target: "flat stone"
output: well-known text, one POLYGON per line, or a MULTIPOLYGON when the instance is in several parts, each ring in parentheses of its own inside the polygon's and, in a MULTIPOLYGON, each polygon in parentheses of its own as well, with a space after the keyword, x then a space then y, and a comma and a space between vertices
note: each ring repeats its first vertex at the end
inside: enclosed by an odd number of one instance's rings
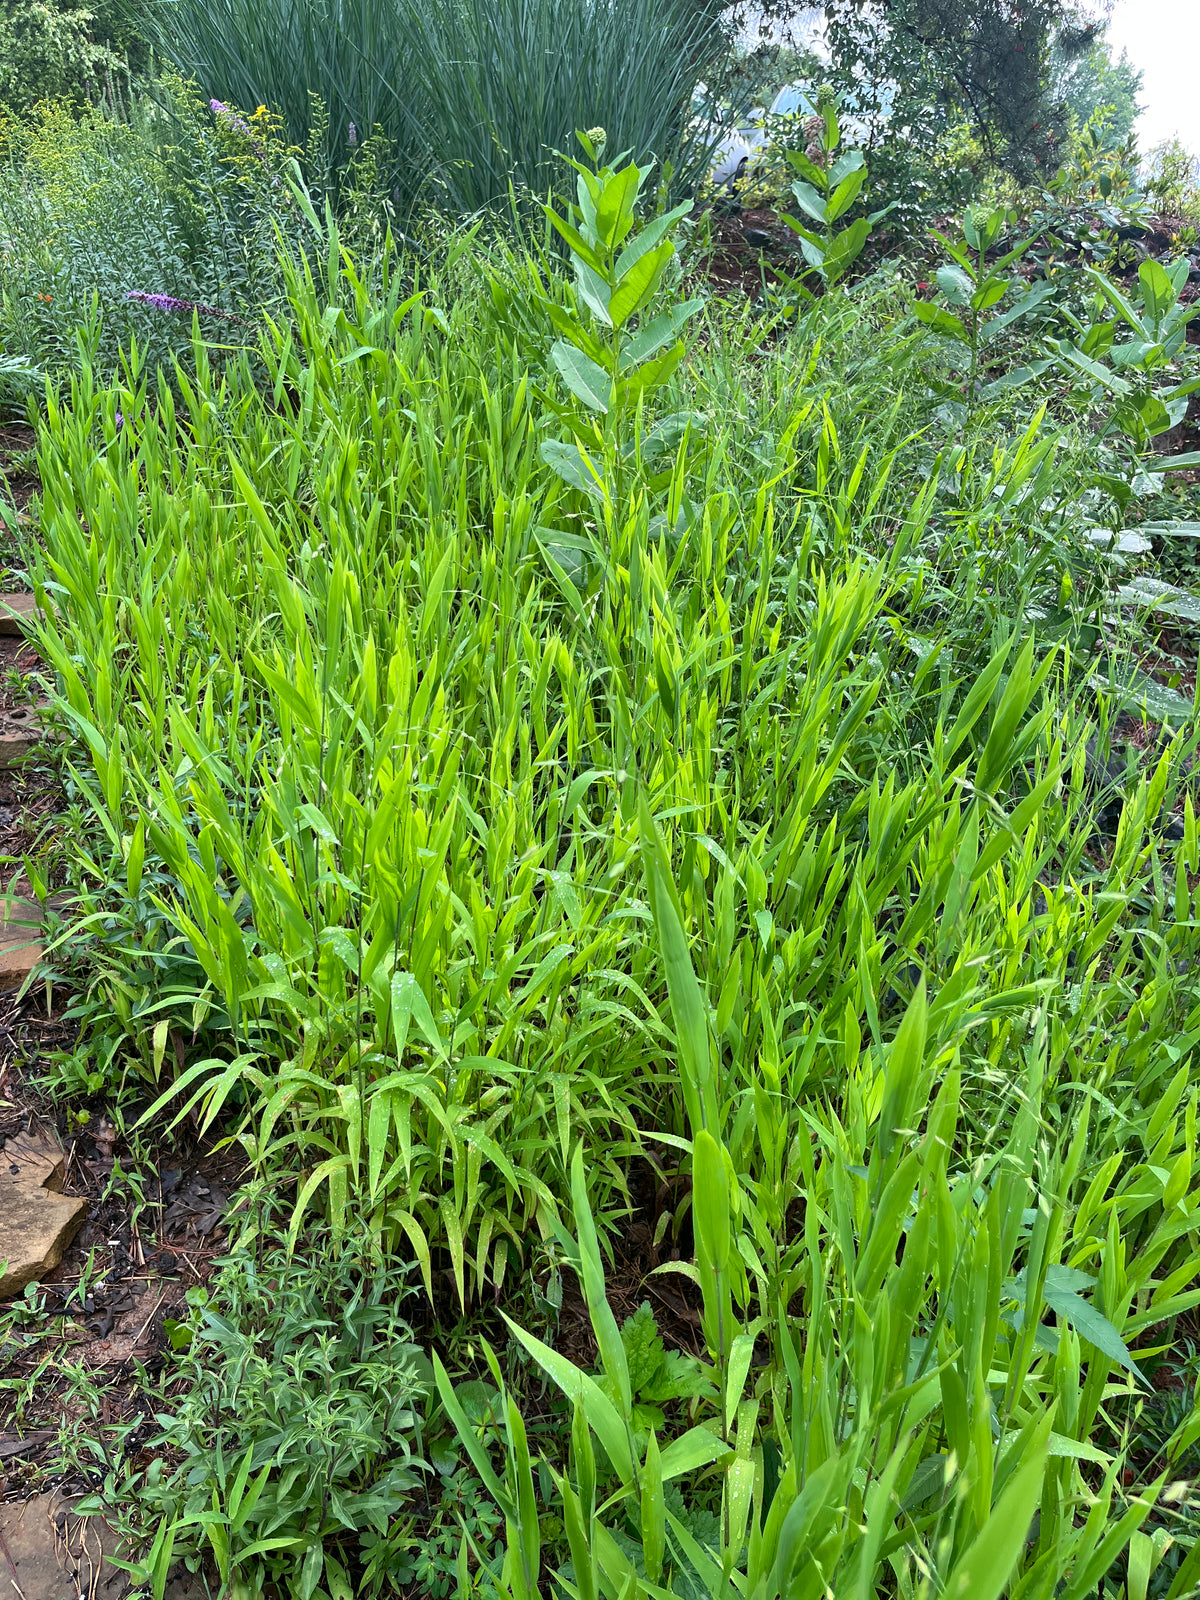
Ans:
POLYGON ((0 711, 0 770, 14 766, 46 741, 46 733, 42 726, 38 707, 29 705, 19 705, 0 711))
POLYGON ((65 1163, 61 1149, 49 1139, 20 1135, 6 1141, 0 1160, 0 1300, 9 1300, 57 1266, 83 1220, 88 1205, 85 1199, 61 1195, 65 1163))
POLYGON ((61 1194, 65 1177, 65 1155, 60 1146, 50 1138, 28 1133, 20 1133, 5 1140, 0 1158, 0 1176, 17 1177, 11 1170, 14 1165, 20 1166, 24 1181, 57 1194, 61 1194))
POLYGON ((71 1502, 53 1491, 21 1503, 0 1503, 0 1525, 6 1549, 0 1556, 0 1592, 24 1596, 24 1600, 75 1600, 79 1596, 89 1596, 96 1600, 117 1600, 129 1591, 129 1576, 107 1558, 117 1549, 117 1536, 100 1518, 75 1516, 71 1502))
POLYGON ((0 635, 17 636, 24 634, 37 619, 38 613, 36 597, 31 593, 0 594, 0 635))
POLYGON ((0 896, 0 992, 20 987, 44 955, 44 948, 41 940, 42 910, 37 902, 12 896, 0 896))
MULTIPOLYGON (((0 1547, 0 1595, 23 1596, 25 1600, 123 1600, 132 1587, 130 1575, 113 1563, 112 1557, 130 1558, 115 1529, 100 1515, 77 1516, 73 1501, 53 1490, 25 1502, 0 1503, 0 1528, 7 1554, 0 1547)), ((180 1566, 168 1577, 164 1600, 206 1600, 210 1592, 200 1578, 191 1576, 180 1566)))

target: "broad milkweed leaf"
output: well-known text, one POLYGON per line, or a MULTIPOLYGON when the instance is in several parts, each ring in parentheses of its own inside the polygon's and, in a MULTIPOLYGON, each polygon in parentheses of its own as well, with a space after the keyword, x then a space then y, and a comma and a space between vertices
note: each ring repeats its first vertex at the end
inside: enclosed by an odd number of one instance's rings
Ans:
POLYGON ((1020 297, 1007 311, 996 316, 987 324, 986 337, 994 337, 996 333, 1037 309, 1047 298, 1055 292, 1055 284, 1048 280, 1041 280, 1020 297))
POLYGON ((641 257, 656 247, 670 229, 693 209, 693 201, 686 201, 647 225, 624 249, 616 261, 615 274, 619 281, 641 257))
POLYGON ((816 189, 810 184, 799 179, 792 186, 792 192, 801 207, 809 217, 823 225, 827 220, 826 204, 816 189))
MULTIPOLYGON (((835 191, 841 183, 850 173, 863 168, 865 164, 865 154, 860 148, 844 151, 833 164, 829 172, 829 184, 835 191)), ((806 163, 811 167, 813 173, 820 173, 811 163, 806 163)), ((791 152, 788 157, 790 161, 795 153, 791 152)))
POLYGON ((1093 675, 1092 682, 1104 692, 1117 698, 1123 706, 1143 706, 1150 715, 1160 721, 1179 725, 1190 721, 1193 715, 1193 702, 1169 686, 1162 684, 1134 666, 1109 664, 1108 671, 1100 670, 1093 675))
POLYGON ((826 205, 826 223, 833 223, 846 213, 854 203, 863 188, 867 176, 865 168, 858 167, 846 175, 834 189, 826 205))
POLYGON ((570 486, 578 489, 600 502, 606 498, 603 480, 578 445, 554 440, 543 440, 539 448, 539 453, 543 462, 570 486))
POLYGON ((950 304, 957 306, 964 306, 968 304, 975 290, 974 282, 970 275, 959 266, 945 265, 938 268, 936 276, 939 288, 950 304))
POLYGON ((603 262, 574 226, 551 206, 545 206, 544 209, 548 219, 576 255, 594 271, 599 272, 603 266, 603 262))
MULTIPOLYGON (((823 171, 802 152, 797 150, 786 150, 784 154, 786 160, 795 172, 814 185, 820 185, 826 180, 823 171)), ((829 176, 829 181, 836 182, 846 173, 840 173, 835 180, 834 174, 844 157, 839 159, 829 176)), ((854 152, 862 157, 862 151, 854 152)))
POLYGON ((1176 296, 1174 285, 1162 265, 1155 260, 1146 260, 1139 266, 1139 279, 1144 301, 1151 315, 1157 323, 1174 303, 1176 296))
POLYGON ((900 1503, 902 1511, 911 1511, 936 1494, 940 1494, 945 1486, 950 1465, 950 1456, 938 1453, 921 1461, 912 1475, 900 1503))
POLYGON ((703 301, 696 297, 663 313, 641 327, 624 348, 623 356, 626 361, 635 365, 648 359, 677 337, 681 328, 703 305, 703 301))
POLYGON ((665 239, 653 250, 640 257, 627 271, 612 294, 610 305, 610 315, 614 327, 621 328, 631 315, 643 308, 652 297, 666 265, 674 255, 674 245, 665 239))
POLYGON ((927 301, 916 301, 912 307, 917 318, 936 332, 965 344, 970 344, 970 336, 960 320, 944 308, 927 301))
POLYGON ((537 539, 538 547, 572 613, 580 623, 586 623, 586 609, 575 583, 552 552, 551 547, 537 539))
POLYGON ((872 222, 863 216, 836 235, 826 251, 823 265, 827 281, 834 281, 845 272, 861 252, 869 234, 872 222))
MULTIPOLYGON (((580 297, 603 326, 612 327, 612 319, 609 308, 611 295, 607 281, 586 262, 576 257, 574 261, 577 289, 580 297)), ((572 327, 571 332, 577 331, 572 327)))
POLYGON ((602 413, 608 413, 612 384, 610 376, 586 355, 571 344, 559 340, 552 346, 551 359, 570 391, 588 407, 602 413))
MULTIPOLYGON (((1080 350, 1063 340, 1049 341, 1057 350, 1062 358, 1083 372, 1103 387, 1120 396, 1130 394, 1130 384, 1111 370, 1105 367, 1080 350)), ((1196 456, 1196 462, 1200 465, 1200 455, 1196 456)))
POLYGON ((992 276, 985 280, 970 297, 970 307, 975 312, 981 314, 989 310, 1003 299, 1009 288, 1008 281, 992 276))
POLYGON ((1147 608, 1194 622, 1200 622, 1200 597, 1176 586, 1148 576, 1138 576, 1117 590, 1122 603, 1141 608, 1147 608))
POLYGON ((1042 359, 1025 366, 1020 367, 982 387, 979 392, 983 400, 989 400, 1013 389, 1020 387, 1038 377, 1052 365, 1050 361, 1042 359))

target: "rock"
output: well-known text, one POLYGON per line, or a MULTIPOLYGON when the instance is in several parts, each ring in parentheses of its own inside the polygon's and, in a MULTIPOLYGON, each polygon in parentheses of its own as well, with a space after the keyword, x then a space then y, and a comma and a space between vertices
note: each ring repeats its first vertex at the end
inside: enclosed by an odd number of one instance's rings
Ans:
MULTIPOLYGON (((0 1592, 28 1600, 122 1600, 132 1589, 131 1577, 110 1558, 132 1559, 130 1551, 122 1548, 118 1534, 101 1515, 76 1516, 74 1502, 52 1491, 27 1501, 0 1504, 0 1592)), ((180 1563, 167 1579, 164 1600, 207 1600, 211 1592, 201 1577, 189 1575, 180 1563)), ((148 1589, 139 1588, 138 1595, 148 1594, 148 1589)))
POLYGON ((35 596, 31 593, 0 594, 0 635, 19 636, 25 633, 29 625, 36 621, 38 613, 35 596))
POLYGON ((30 1600, 61 1600, 65 1597, 89 1596, 96 1600, 116 1600, 128 1592, 129 1576, 107 1558, 118 1547, 115 1533, 97 1517, 80 1518, 72 1513, 71 1503, 52 1491, 25 1502, 0 1504, 0 1526, 6 1547, 5 1559, 0 1559, 0 1579, 7 1578, 12 1590, 30 1600))
POLYGON ((748 226, 743 229, 743 235, 745 242, 753 248, 764 249, 769 249, 775 245, 776 241, 768 231, 756 227, 748 226))
POLYGON ((10 1299, 58 1265, 81 1224, 87 1209, 86 1199, 63 1196, 64 1158, 60 1147, 46 1139, 28 1135, 19 1135, 6 1141, 0 1160, 0 1263, 4 1264, 0 1280, 0 1300, 10 1299))
POLYGON ((12 767, 45 742, 46 735, 40 721, 39 710, 36 706, 20 705, 0 711, 0 770, 12 767))
POLYGON ((19 988, 45 954, 41 940, 42 912, 37 902, 10 896, 0 896, 0 991, 19 988))

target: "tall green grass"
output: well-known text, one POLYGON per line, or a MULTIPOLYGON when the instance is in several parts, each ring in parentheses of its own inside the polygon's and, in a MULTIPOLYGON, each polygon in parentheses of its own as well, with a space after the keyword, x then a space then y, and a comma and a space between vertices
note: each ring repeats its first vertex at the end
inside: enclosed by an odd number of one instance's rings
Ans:
POLYGON ((1132 1432, 1150 1372, 1200 1301, 1193 1052, 1200 1033, 1196 891, 1200 836, 1182 775, 1195 740, 1183 734, 1131 784, 1115 840, 1097 840, 1086 748, 1107 712, 1087 651, 1111 581, 1077 514, 1089 447, 1033 414, 983 412, 966 436, 939 440, 913 339, 885 285, 817 304, 791 329, 712 304, 671 384, 616 437, 567 409, 550 354, 555 329, 587 310, 573 287, 506 247, 460 238, 436 275, 387 254, 368 280, 331 229, 318 260, 284 260, 287 306, 249 358, 215 373, 202 346, 168 384, 132 359, 123 385, 105 389, 88 367, 41 429, 42 542, 30 570, 56 608, 38 632, 72 750, 65 769, 79 812, 71 943, 92 977, 79 1009, 92 1041, 172 1113, 221 1129, 292 1203, 293 1227, 365 1217, 380 1248, 418 1262, 429 1298, 465 1309, 505 1295, 544 1249, 575 1266, 593 1323, 600 1366, 590 1375, 514 1322, 513 1338, 563 1393, 575 1419, 535 1476, 517 1396, 502 1397, 498 1456, 463 1421, 463 1442, 508 1519, 508 1560, 487 1582, 529 1600, 566 1561, 580 1595, 1009 1595, 1191 1594, 1198 1557, 1186 1501, 1200 1428, 1191 1395, 1161 1446, 1141 1449, 1132 1432), (681 1168, 689 1200, 668 1218, 696 1295, 714 1400, 649 1426, 605 1290, 602 1243, 622 1218, 628 1156, 681 1168), (1183 838, 1165 842, 1162 815, 1179 806, 1183 838))
POLYGON ((686 122, 693 86, 716 75, 727 44, 718 16, 682 0, 650 6, 634 0, 371 0, 158 0, 148 15, 159 48, 187 75, 195 77, 205 93, 240 106, 266 105, 281 112, 295 144, 309 145, 318 107, 329 114, 328 157, 336 171, 348 160, 353 144, 378 128, 390 143, 393 197, 403 217, 423 198, 463 216, 509 201, 511 193, 545 195, 552 186, 556 150, 570 149, 576 129, 603 126, 612 147, 669 164, 677 184, 697 183, 705 160, 705 137, 686 122))

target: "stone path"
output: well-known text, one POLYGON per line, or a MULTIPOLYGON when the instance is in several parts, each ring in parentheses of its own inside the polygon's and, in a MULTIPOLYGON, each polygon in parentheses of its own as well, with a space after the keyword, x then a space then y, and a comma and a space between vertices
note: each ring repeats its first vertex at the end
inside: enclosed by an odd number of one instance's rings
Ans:
MULTIPOLYGON (((0 1157, 0 1301, 10 1299, 59 1264, 86 1211, 86 1201, 63 1196, 64 1166, 62 1150, 45 1140, 22 1136, 8 1140, 0 1157)), ((36 901, 0 894, 0 990, 16 989, 25 983, 44 954, 41 936, 43 909, 36 901)), ((0 769, 7 767, 42 741, 35 707, 19 706, 0 712, 0 769)), ((0 596, 0 635, 20 634, 35 614, 34 595, 0 596)))

